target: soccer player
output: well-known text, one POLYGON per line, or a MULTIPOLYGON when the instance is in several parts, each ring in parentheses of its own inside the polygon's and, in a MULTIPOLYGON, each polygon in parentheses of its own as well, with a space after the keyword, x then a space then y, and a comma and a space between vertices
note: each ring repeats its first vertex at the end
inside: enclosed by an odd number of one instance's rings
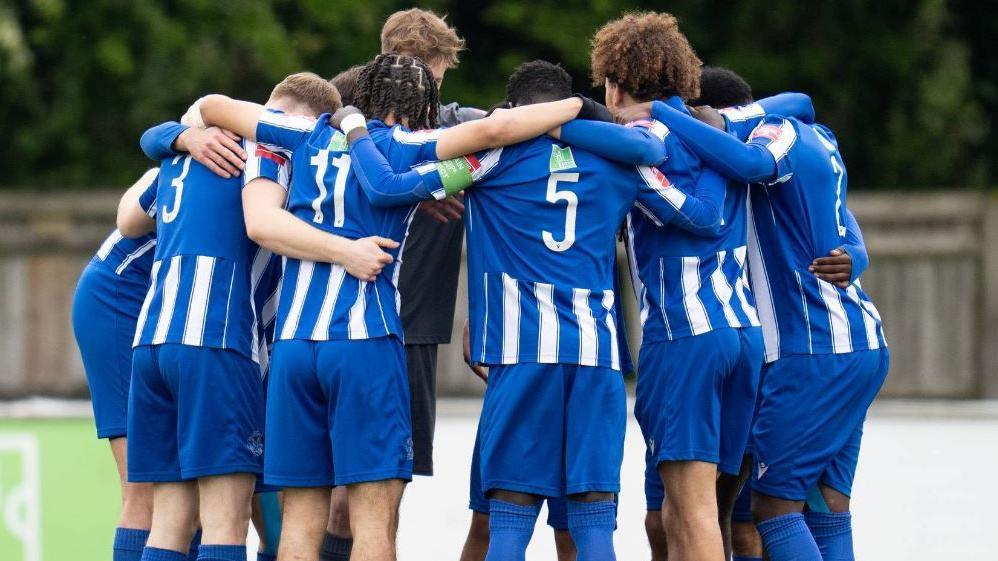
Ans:
MULTIPOLYGON (((152 485, 145 483, 130 483, 127 479, 127 407, 135 326, 149 282, 156 240, 154 233, 132 239, 115 230, 102 244, 81 275, 73 300, 73 327, 85 369, 92 400, 98 437, 109 440, 120 480, 122 505, 114 540, 114 561, 133 561, 140 558, 152 519, 152 485)), ((215 128, 202 131, 185 131, 180 142, 189 146, 195 159, 217 174, 228 177, 240 174, 243 152, 234 138, 215 128)), ((157 179, 158 169, 148 171, 130 190, 135 198, 157 179)), ((190 550, 196 552, 196 544, 190 550)))
MULTIPOLYGON (((661 507, 670 557, 719 561, 725 557, 717 514, 716 483, 718 471, 737 475, 748 436, 762 356, 761 332, 746 274, 746 187, 726 190, 721 227, 712 237, 695 236, 674 227, 662 227, 638 212, 631 212, 628 223, 629 251, 642 314, 644 334, 640 356, 635 413, 647 442, 646 492, 650 512, 661 507), (746 400, 741 395, 747 390, 752 395, 746 400)), ((663 99, 686 112, 684 101, 698 96, 701 64, 671 14, 635 13, 607 24, 594 35, 591 57, 594 83, 605 85, 607 106, 614 111, 655 99, 663 99)), ((694 182, 705 169, 699 158, 660 123, 648 124, 663 140, 669 158, 658 168, 681 187, 694 182)))
MULTIPOLYGON (((539 509, 538 498, 567 495, 568 525, 581 560, 613 559, 612 542, 626 411, 616 334, 613 282, 616 229, 634 203, 663 223, 678 221, 694 231, 715 232, 724 185, 717 176, 689 196, 678 191, 655 169, 619 166, 583 150, 575 150, 546 136, 467 159, 478 186, 466 196, 472 355, 477 362, 491 366, 480 427, 481 483, 490 499, 490 539, 487 560, 522 559, 539 509)), ((521 107, 566 95, 559 81, 536 81, 533 90, 515 96, 521 107)), ((359 166, 366 166, 359 141, 350 150, 359 166)), ((537 63, 537 71, 560 71, 551 64, 537 63)))
POLYGON ((773 561, 796 560, 853 559, 849 502, 866 412, 887 376, 889 357, 878 311, 856 281, 841 287, 810 274, 814 255, 825 255, 849 242, 845 168, 835 137, 828 128, 789 117, 744 113, 739 130, 748 131, 746 143, 657 101, 652 112, 712 165, 732 179, 752 184, 751 272, 764 332, 766 359, 759 409, 753 430, 755 464, 752 509, 766 552, 773 561), (802 512, 810 489, 819 486, 821 507, 802 512))
MULTIPOLYGON (((448 198, 441 201, 426 201, 421 206, 422 211, 414 216, 406 239, 405 260, 399 260, 399 291, 402 302, 402 325, 405 332, 405 348, 412 407, 413 474, 433 475, 433 435, 436 422, 436 381, 437 347, 450 341, 464 233, 460 220, 463 208, 459 198, 448 198)), ((443 18, 429 10, 413 8, 392 13, 381 28, 381 53, 417 56, 426 63, 439 89, 448 70, 457 66, 459 53, 464 49, 464 41, 443 18)), ((350 553, 350 526, 344 491, 335 488, 323 552, 323 561, 347 561, 350 553)), ((485 116, 483 111, 451 103, 439 105, 439 125, 449 127, 485 116)), ((354 67, 334 77, 332 81, 342 96, 344 105, 352 105, 354 88, 361 67, 354 67)))
MULTIPOLYGON (((241 179, 221 179, 187 156, 175 156, 162 161, 159 184, 143 193, 138 202, 123 200, 118 226, 127 235, 140 235, 156 227, 159 243, 151 274, 152 282, 138 319, 128 426, 133 441, 129 451, 129 480, 154 482, 154 513, 151 533, 142 559, 183 559, 199 504, 204 535, 198 559, 245 559, 245 538, 255 474, 260 472, 263 441, 261 372, 258 363, 258 314, 252 297, 268 260, 257 260, 257 248, 246 236, 241 202, 241 179), (153 223, 141 210, 156 208, 157 223, 153 223), (197 428, 210 425, 211 431, 197 428)), ((143 138, 144 149, 151 154, 162 152, 162 130, 143 138)), ((277 108, 298 112, 307 102, 286 96, 274 101, 277 108)), ((181 138, 175 133, 166 145, 172 145, 181 138)), ((180 125, 173 125, 177 133, 184 130, 180 125)))
MULTIPOLYGON (((398 269, 390 264, 381 274, 362 280, 345 277, 340 268, 288 255, 276 328, 277 337, 269 387, 267 424, 270 446, 266 456, 266 481, 285 487, 285 517, 281 548, 290 554, 311 555, 326 530, 330 485, 347 486, 354 555, 393 559, 397 510, 404 482, 411 478, 410 409, 395 285, 398 269), (289 540, 288 529, 293 527, 300 540, 289 540)), ((261 106, 210 95, 195 104, 207 123, 221 125, 253 140, 291 151, 294 173, 288 209, 316 229, 356 238, 373 235, 401 241, 420 200, 445 196, 437 166, 418 168, 416 190, 402 194, 378 190, 363 190, 351 168, 345 135, 328 126, 328 116, 316 121, 261 112, 261 106)), ((419 59, 398 55, 381 55, 361 73, 357 99, 378 121, 372 122, 372 134, 400 171, 420 163, 530 138, 574 117, 582 104, 575 99, 505 114, 439 131, 410 132, 435 124, 439 100, 428 69, 419 59)))

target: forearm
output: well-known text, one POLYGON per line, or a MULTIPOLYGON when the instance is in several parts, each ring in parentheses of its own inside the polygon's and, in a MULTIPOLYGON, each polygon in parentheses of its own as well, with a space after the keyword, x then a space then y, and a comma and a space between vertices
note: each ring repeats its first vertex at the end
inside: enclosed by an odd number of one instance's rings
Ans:
POLYGON ((159 161, 177 154, 175 143, 189 127, 180 124, 176 122, 170 121, 152 127, 144 132, 140 139, 140 145, 143 152, 152 160, 159 161))
POLYGON ((568 99, 519 107, 494 113, 486 118, 466 123, 444 130, 441 134, 436 146, 437 158, 443 161, 485 150, 518 143, 540 136, 557 127, 575 118, 582 106, 582 101, 574 97, 568 99))
POLYGON ((866 248, 864 239, 858 222, 852 212, 847 208, 845 212, 846 243, 842 247, 850 255, 852 267, 850 282, 855 282, 869 268, 869 256, 866 248))
POLYGON ((742 182, 751 183, 772 179, 776 172, 776 163, 771 154, 762 147, 745 143, 731 135, 708 125, 659 101, 654 101, 653 106, 653 117, 665 124, 705 161, 712 167, 728 177, 742 182))
POLYGON ((297 218, 283 208, 275 207, 259 208, 246 216, 247 231, 251 239, 259 245, 277 254, 296 259, 341 264, 345 244, 349 243, 347 239, 316 228, 297 218))
POLYGON ((780 115, 788 117, 794 117, 803 122, 809 124, 813 123, 815 119, 815 110, 811 99, 807 94, 796 92, 786 92, 762 99, 757 102, 763 109, 766 114, 773 115, 780 115))
POLYGON ((252 141, 256 141, 256 131, 260 115, 266 110, 263 106, 255 103, 233 99, 219 94, 213 94, 204 97, 196 102, 200 107, 200 113, 206 126, 216 126, 230 131, 242 137, 252 141))
POLYGON ((155 219, 141 207, 139 200, 142 195, 149 187, 149 183, 155 180, 158 170, 154 168, 149 170, 134 184, 124 193, 119 201, 116 218, 116 226, 122 235, 129 238, 136 238, 152 232, 155 228, 155 219))
MULTIPOLYGON (((379 207, 387 207, 408 205, 427 200, 442 199, 447 195, 436 163, 402 173, 396 173, 384 156, 366 133, 360 135, 359 132, 350 134, 350 152, 353 165, 353 170, 372 204, 379 207)), ((467 181, 470 185, 470 173, 467 181)))
POLYGON ((552 131, 552 136, 565 142, 615 161, 628 164, 657 166, 667 159, 664 142, 642 127, 629 127, 597 121, 575 119, 552 131))

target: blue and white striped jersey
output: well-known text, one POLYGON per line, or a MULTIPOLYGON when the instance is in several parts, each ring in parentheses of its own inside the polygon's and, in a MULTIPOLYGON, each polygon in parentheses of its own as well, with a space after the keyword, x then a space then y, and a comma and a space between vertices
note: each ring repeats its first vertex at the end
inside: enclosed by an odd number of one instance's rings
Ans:
MULTIPOLYGON (((380 236, 403 242, 417 206, 411 203, 398 206, 375 206, 352 171, 349 148, 342 132, 328 126, 328 114, 315 121, 300 117, 264 114, 257 125, 257 141, 268 148, 290 152, 293 172, 288 207, 293 215, 315 227, 351 239, 380 236)), ((354 278, 340 265, 293 259, 285 259, 275 336, 278 340, 297 339, 319 340, 362 339, 392 335, 402 338, 403 332, 399 316, 399 298, 396 285, 404 244, 399 249, 387 251, 396 259, 371 283, 354 278)), ((412 132, 398 125, 391 127, 373 120, 368 126, 371 138, 396 171, 406 171, 422 163, 435 160, 437 131, 412 132)))
POLYGON ((886 347, 879 313, 870 298, 864 293, 858 279, 845 290, 819 279, 807 271, 812 259, 848 242, 846 193, 847 173, 834 134, 822 125, 807 125, 793 118, 770 116, 759 120, 749 137, 749 143, 765 147, 777 161, 776 179, 767 185, 756 185, 752 187, 749 254, 750 272, 762 322, 767 362, 791 354, 837 354, 886 347))
MULTIPOLYGON (((659 226, 639 212, 632 211, 628 219, 628 251, 631 262, 632 279, 640 307, 644 341, 654 342, 698 335, 723 327, 743 328, 760 325, 747 275, 747 185, 731 183, 726 188, 721 214, 721 225, 716 235, 706 236, 689 231, 675 224, 659 226)), ((667 160, 658 167, 679 189, 689 192, 696 185, 705 169, 698 156, 663 124, 655 120, 636 124, 650 128, 666 145, 667 160)), ((686 107, 677 96, 665 102, 686 113, 686 107)))
POLYGON ((673 187, 663 174, 654 168, 627 166, 611 162, 579 148, 570 147, 545 136, 513 146, 486 152, 471 162, 476 185, 465 197, 472 357, 483 364, 509 364, 529 362, 575 364, 620 369, 614 286, 615 234, 630 209, 636 206, 655 224, 681 222, 705 232, 715 232, 725 182, 712 171, 695 197, 673 187))
POLYGON ((156 206, 158 243, 152 268, 150 286, 138 320, 134 346, 170 343, 230 349, 256 360, 259 344, 252 290, 257 280, 253 278, 252 264, 257 247, 246 235, 241 202, 242 178, 222 179, 188 156, 175 156, 162 161, 158 184, 144 193, 139 202, 145 208, 156 206))

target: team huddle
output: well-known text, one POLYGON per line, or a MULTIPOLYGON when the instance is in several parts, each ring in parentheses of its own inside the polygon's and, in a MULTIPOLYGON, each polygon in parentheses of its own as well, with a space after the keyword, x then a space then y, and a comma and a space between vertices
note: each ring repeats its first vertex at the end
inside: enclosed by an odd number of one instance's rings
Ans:
POLYGON ((605 105, 574 93, 571 78, 557 63, 526 61, 508 79, 505 99, 488 111, 441 103, 439 91, 446 70, 456 66, 464 40, 436 14, 416 8, 393 14, 382 29, 382 54, 329 80, 305 72, 286 77, 263 105, 214 94, 197 99, 180 121, 153 126, 141 138, 142 151, 156 163, 121 199, 116 226, 80 278, 73 308, 74 328, 90 384, 98 436, 110 440, 121 478, 123 502, 112 558, 122 561, 245 560, 248 525, 253 522, 261 539, 258 559, 394 561, 400 500, 413 474, 431 476, 437 346, 449 342, 464 240, 467 244, 466 362, 487 384, 470 471, 471 524, 461 561, 522 561, 545 499, 560 561, 613 560, 627 412, 624 373, 634 371, 624 332, 616 252, 623 239, 642 327, 634 411, 646 445, 646 527, 653 560, 853 560, 850 499, 866 411, 886 378, 889 356, 879 314, 858 280, 869 263, 858 224, 846 205, 846 170, 833 132, 817 122, 809 96, 790 92, 755 101, 748 84, 731 70, 703 67, 672 14, 630 13, 601 27, 590 44, 593 84, 605 87, 605 105))

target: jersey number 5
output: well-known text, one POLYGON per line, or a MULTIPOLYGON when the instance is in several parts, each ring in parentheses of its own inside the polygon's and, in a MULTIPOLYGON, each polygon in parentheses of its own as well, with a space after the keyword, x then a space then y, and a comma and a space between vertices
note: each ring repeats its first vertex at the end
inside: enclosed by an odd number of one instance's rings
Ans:
POLYGON ((553 234, 546 230, 542 230, 542 239, 549 250, 557 252, 563 252, 571 248, 575 241, 576 233, 576 222, 578 202, 577 194, 569 190, 558 191, 558 182, 566 182, 577 183, 580 175, 576 173, 552 173, 547 184, 546 200, 553 204, 563 201, 567 203, 564 231, 564 238, 560 241, 555 239, 553 234))

